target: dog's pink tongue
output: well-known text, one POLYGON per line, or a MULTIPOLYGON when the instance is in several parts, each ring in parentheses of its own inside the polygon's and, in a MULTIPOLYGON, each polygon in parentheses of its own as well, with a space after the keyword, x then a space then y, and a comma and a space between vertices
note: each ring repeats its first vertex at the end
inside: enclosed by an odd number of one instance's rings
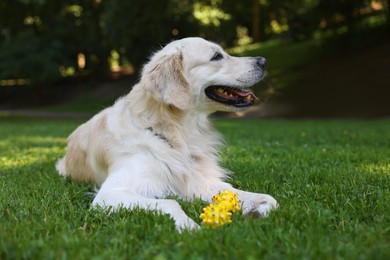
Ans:
POLYGON ((244 97, 244 98, 248 96, 250 96, 255 99, 258 100, 258 99, 253 92, 249 91, 244 91, 237 89, 231 89, 231 91, 235 93, 237 96, 244 97))

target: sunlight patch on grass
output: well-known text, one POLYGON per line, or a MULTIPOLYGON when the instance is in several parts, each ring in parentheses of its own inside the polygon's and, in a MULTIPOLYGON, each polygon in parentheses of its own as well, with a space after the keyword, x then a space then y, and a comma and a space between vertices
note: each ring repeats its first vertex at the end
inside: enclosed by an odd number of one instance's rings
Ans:
POLYGON ((66 138, 62 137, 55 137, 35 136, 14 136, 1 140, 0 141, 0 148, 9 148, 16 145, 17 144, 22 143, 25 145, 27 144, 31 146, 34 145, 41 145, 39 146, 45 145, 45 146, 54 144, 58 144, 60 143, 65 144, 66 142, 66 138))
POLYGON ((43 163, 52 161, 51 157, 54 155, 60 156, 64 151, 65 138, 52 137, 36 136, 17 136, 13 137, 7 138, 0 141, 0 150, 3 150, 4 152, 0 154, 0 170, 8 170, 28 166, 37 163, 43 163))
POLYGON ((372 163, 368 164, 365 164, 361 165, 361 169, 370 173, 377 174, 379 174, 390 175, 390 164, 388 163, 372 163))
POLYGON ((16 168, 19 168, 31 165, 37 163, 43 163, 52 161, 53 155, 59 155, 63 153, 64 149, 56 146, 50 148, 44 147, 40 147, 30 148, 25 150, 19 151, 12 149, 10 153, 0 156, 0 169, 4 170, 8 170, 16 168))

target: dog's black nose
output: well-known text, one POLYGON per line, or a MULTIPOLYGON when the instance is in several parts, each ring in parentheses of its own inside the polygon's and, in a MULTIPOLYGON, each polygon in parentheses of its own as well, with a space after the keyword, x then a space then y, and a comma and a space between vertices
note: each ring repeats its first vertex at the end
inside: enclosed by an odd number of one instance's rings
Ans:
POLYGON ((256 57, 256 64, 263 69, 264 68, 265 68, 267 62, 265 58, 263 57, 256 57))

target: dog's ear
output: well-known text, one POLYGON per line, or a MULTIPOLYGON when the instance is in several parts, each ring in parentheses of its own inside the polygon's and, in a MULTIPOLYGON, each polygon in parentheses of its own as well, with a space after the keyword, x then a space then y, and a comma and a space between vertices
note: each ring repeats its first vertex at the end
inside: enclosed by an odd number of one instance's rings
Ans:
POLYGON ((172 105, 182 110, 187 109, 189 104, 191 101, 191 91, 189 83, 183 71, 183 58, 181 53, 175 53, 177 54, 166 55, 159 57, 155 57, 144 67, 141 81, 145 89, 151 92, 152 96, 158 101, 162 102, 169 105, 172 105))

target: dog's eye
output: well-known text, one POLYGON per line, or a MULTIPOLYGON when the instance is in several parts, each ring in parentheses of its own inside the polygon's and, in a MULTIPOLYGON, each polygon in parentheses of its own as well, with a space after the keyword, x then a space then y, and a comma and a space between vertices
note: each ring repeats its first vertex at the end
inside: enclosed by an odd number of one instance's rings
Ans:
POLYGON ((224 58, 222 54, 220 52, 216 52, 212 58, 211 57, 211 61, 216 61, 220 60, 224 58))

